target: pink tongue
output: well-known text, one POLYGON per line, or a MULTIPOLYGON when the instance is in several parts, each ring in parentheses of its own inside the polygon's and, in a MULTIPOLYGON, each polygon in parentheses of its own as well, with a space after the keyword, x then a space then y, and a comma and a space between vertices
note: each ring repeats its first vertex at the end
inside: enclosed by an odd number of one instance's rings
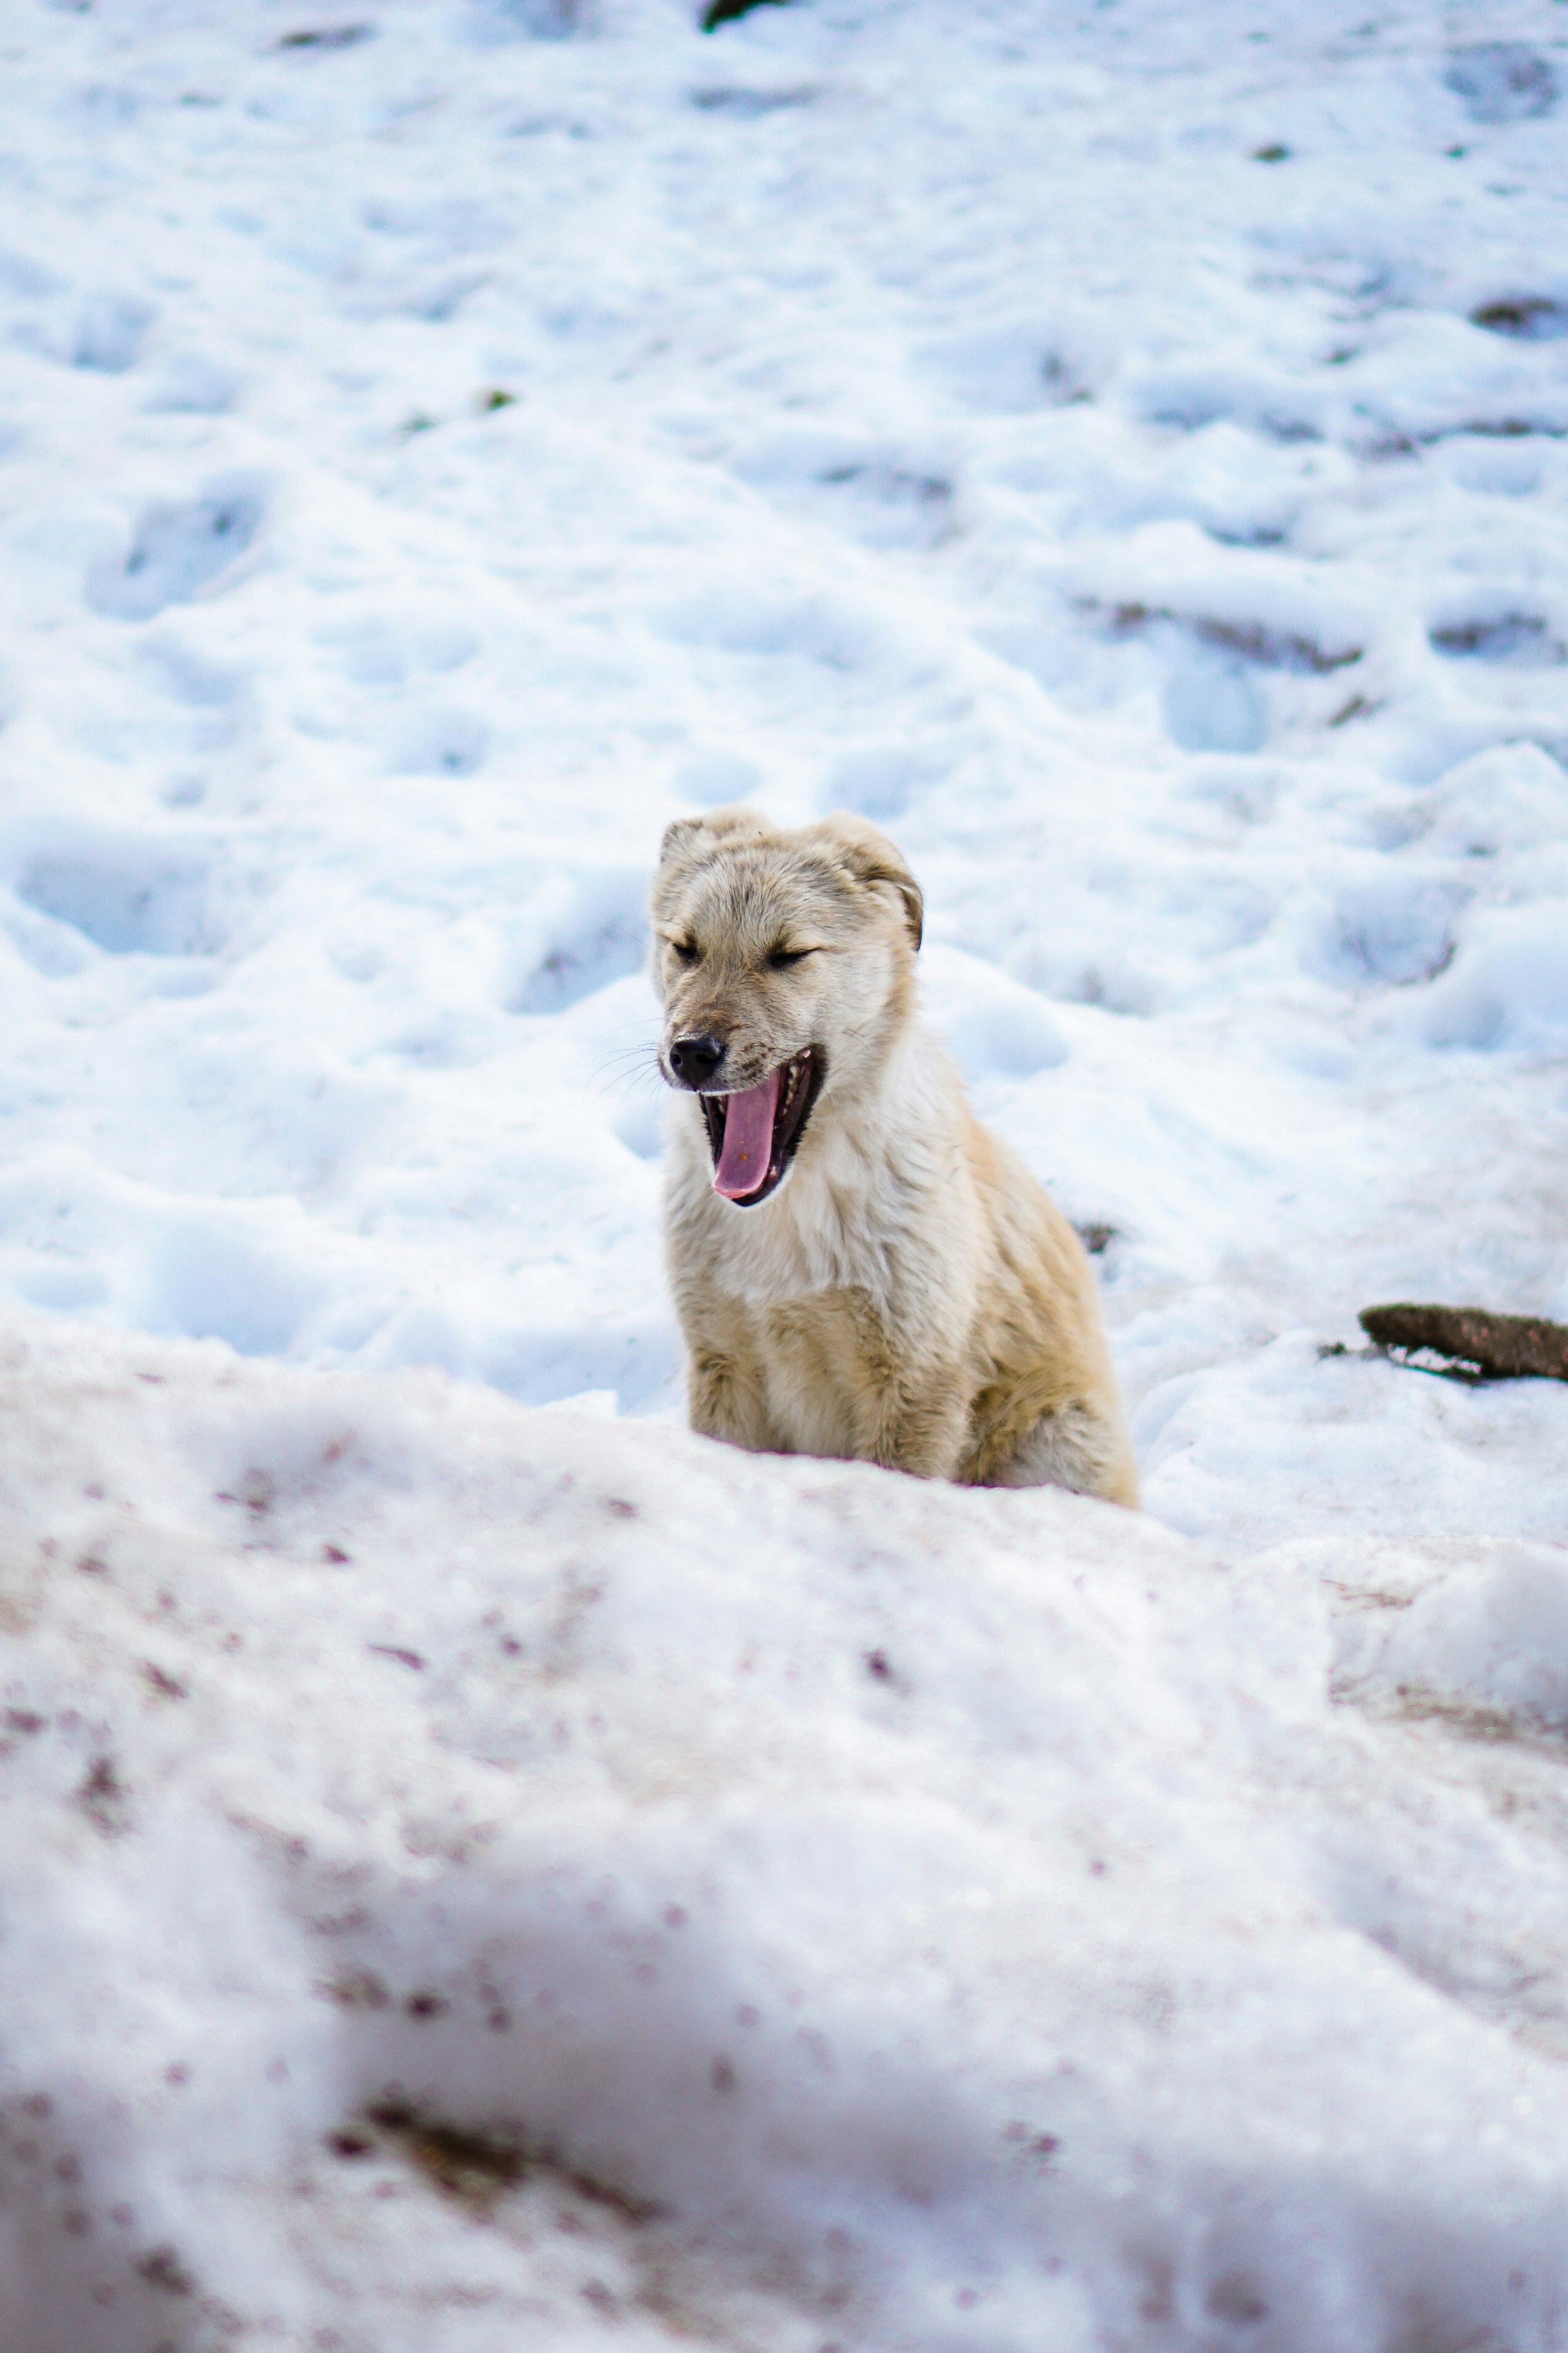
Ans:
POLYGON ((742 1199, 757 1190, 766 1178, 770 1165, 775 1111, 780 1089, 781 1071, 776 1070, 758 1086, 727 1095, 723 1148, 713 1182, 715 1191, 731 1199, 742 1199))

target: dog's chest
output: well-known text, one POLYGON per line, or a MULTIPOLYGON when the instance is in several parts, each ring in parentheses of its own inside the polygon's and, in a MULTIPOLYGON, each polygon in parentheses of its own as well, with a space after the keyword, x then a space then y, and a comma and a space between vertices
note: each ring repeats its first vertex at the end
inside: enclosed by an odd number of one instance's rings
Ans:
POLYGON ((762 1313, 791 1307, 824 1293, 858 1290, 879 1297, 886 1289, 887 1247, 879 1248, 868 1229, 872 1221, 825 1198, 822 1186, 795 1183, 785 1195, 754 1211, 715 1205, 710 1194, 705 1201, 704 1256, 714 1285, 762 1313))

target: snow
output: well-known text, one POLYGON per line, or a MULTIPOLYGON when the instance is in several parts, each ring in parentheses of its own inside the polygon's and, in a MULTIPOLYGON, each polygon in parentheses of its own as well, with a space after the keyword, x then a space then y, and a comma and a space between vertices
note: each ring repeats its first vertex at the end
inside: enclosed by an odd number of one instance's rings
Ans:
POLYGON ((688 0, 371 0, 352 13, 254 0, 22 0, 0 27, 9 108, 1 172, 0 1294, 6 1338, 7 1689, 5 1868, 7 2353, 257 2340, 310 2348, 664 2342, 689 2326, 736 2346, 1405 2348, 1562 2341, 1565 1394, 1549 1382, 1465 1388, 1363 1354, 1356 1309, 1403 1296, 1568 1317, 1561 1174, 1568 1141, 1568 270, 1563 244, 1568 28, 1556 0, 1257 12, 1235 0, 1044 10, 1023 0, 795 0, 700 34, 688 0), (642 892, 665 823, 742 797, 788 823, 852 807, 889 829, 926 888, 925 997, 977 1100, 1090 1237, 1150 1504, 1139 1524, 1057 1497, 939 1494, 864 1471, 740 1461, 685 1439, 658 1226, 662 1130, 642 892), (415 2125, 364 2122, 394 2079, 426 2121, 515 2132, 541 2163, 487 2201, 415 2125))
POLYGON ((1427 1034, 1436 1043, 1487 1050, 1502 1043, 1560 1050, 1568 1030, 1568 899, 1558 899, 1543 905, 1489 910, 1477 921, 1468 951, 1450 981, 1435 994, 1427 1034))
POLYGON ((112 2353, 139 2343, 487 2348, 534 2344, 933 2347, 1268 2344, 1557 2343, 1568 2229, 1568 1944, 1560 1736, 1568 1708, 1568 1556, 1540 1544, 1298 1543, 1237 1567, 1150 1521, 1049 1491, 971 1495, 848 1465, 764 1461, 647 1424, 528 1409, 432 1373, 321 1375, 31 1318, 12 1329, 4 1360, 7 2073, 0 2307, 6 2347, 112 2353))

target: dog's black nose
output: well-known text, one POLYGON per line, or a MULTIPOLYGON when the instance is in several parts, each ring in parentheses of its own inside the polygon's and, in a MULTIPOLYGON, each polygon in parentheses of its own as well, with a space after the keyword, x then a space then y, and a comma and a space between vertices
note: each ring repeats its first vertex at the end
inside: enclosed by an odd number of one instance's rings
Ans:
POLYGON ((710 1035, 676 1039, 668 1050, 669 1065, 679 1083, 695 1091, 701 1091, 710 1084, 724 1058, 726 1048, 723 1040, 710 1035))

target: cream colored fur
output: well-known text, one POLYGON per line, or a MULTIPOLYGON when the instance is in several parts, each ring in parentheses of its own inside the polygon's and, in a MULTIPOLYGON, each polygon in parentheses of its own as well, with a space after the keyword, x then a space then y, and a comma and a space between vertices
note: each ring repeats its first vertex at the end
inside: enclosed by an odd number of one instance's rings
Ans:
POLYGON ((790 833, 737 808, 670 827, 652 888, 653 977, 667 1009, 660 1068, 676 1039, 710 1034, 730 1048, 717 1087, 748 1088, 809 1045, 826 1050, 826 1074, 786 1176, 773 1196, 749 1208, 719 1197, 700 1102, 684 1092, 672 1103, 666 1213, 669 1273, 688 1349, 691 1426, 749 1450, 871 1460, 920 1475, 1001 1487, 1052 1483, 1135 1506, 1138 1482, 1103 1336, 1092 1276, 1078 1237, 1021 1161, 973 1117, 957 1068, 915 1017, 915 955, 921 934, 921 892, 893 846, 864 820, 842 815, 790 833), (769 962, 779 947, 810 952, 781 970, 769 962))

